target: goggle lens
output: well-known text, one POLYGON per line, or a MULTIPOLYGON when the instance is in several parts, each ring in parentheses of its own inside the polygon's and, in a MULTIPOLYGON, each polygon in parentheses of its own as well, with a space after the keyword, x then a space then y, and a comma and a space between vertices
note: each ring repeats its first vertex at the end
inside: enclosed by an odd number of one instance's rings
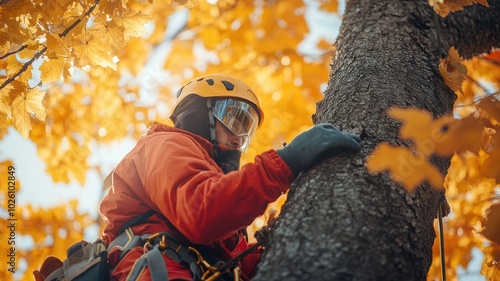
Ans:
POLYGON ((230 132, 237 136, 243 137, 244 142, 241 148, 242 151, 246 151, 250 141, 258 126, 259 120, 259 115, 253 106, 246 102, 236 99, 220 99, 217 100, 213 109, 213 114, 230 132))

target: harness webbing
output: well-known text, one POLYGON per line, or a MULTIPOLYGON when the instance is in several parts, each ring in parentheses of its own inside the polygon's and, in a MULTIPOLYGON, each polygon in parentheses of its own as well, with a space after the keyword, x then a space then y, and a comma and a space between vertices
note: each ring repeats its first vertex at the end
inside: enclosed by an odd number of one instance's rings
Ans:
MULTIPOLYGON (((200 245, 193 245, 189 243, 185 237, 178 238, 167 232, 160 232, 153 235, 149 234, 135 235, 131 227, 146 222, 149 216, 156 212, 151 210, 141 215, 124 226, 128 226, 108 245, 108 253, 111 254, 117 250, 121 252, 118 258, 120 261, 132 249, 138 247, 143 247, 144 253, 134 264, 126 280, 133 281, 137 279, 146 267, 149 267, 152 281, 161 281, 168 280, 168 275, 162 255, 166 256, 190 270, 194 280, 213 280, 221 278, 217 280, 233 280, 233 276, 228 267, 221 271, 217 271, 218 266, 226 264, 214 257, 208 247, 200 245), (210 273, 214 271, 218 272, 217 278, 210 273), (204 279, 203 276, 212 276, 212 279, 204 279), (210 266, 213 264, 217 266, 210 266)), ((231 260, 231 264, 237 265, 232 261, 239 257, 239 261, 251 251, 246 251, 231 260)), ((181 234, 168 222, 169 227, 177 236, 181 234)))

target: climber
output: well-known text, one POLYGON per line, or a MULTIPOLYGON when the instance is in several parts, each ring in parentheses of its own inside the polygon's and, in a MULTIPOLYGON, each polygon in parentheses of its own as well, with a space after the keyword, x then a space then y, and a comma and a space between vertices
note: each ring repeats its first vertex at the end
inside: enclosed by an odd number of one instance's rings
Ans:
MULTIPOLYGON (((253 162, 245 165, 240 169, 240 156, 246 151, 255 132, 262 124, 264 115, 256 95, 246 84, 234 78, 219 74, 212 74, 192 80, 179 90, 170 118, 175 127, 155 123, 119 163, 111 175, 111 187, 100 204, 100 213, 105 223, 102 239, 111 246, 108 256, 111 269, 111 280, 154 280, 160 277, 170 280, 195 280, 212 269, 210 265, 227 262, 249 247, 244 229, 265 211, 266 206, 288 190, 289 186, 299 174, 316 164, 334 149, 360 150, 359 136, 337 130, 332 124, 319 124, 300 134, 283 148, 269 150, 258 155, 253 162), (155 248, 161 255, 161 273, 154 273, 158 266, 158 258, 147 257, 155 248), (145 245, 133 246, 132 237, 142 237, 145 245)), ((238 261, 239 280, 248 280, 253 276, 262 248, 238 261)), ((233 280, 232 272, 218 274, 218 280, 233 280)))

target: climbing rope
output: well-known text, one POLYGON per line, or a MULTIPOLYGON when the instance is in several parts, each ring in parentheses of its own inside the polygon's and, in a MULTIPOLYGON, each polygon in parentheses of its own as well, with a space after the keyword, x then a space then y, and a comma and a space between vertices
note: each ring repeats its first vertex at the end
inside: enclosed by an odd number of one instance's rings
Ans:
MULTIPOLYGON (((442 201, 438 205, 438 225, 439 231, 440 253, 440 257, 441 269, 442 281, 446 281, 446 273, 445 252, 444 240, 443 227, 443 222, 442 220, 443 216, 443 212, 441 204, 442 201)), ((435 11, 434 14, 434 23, 436 30, 436 40, 438 52, 440 57, 445 56, 447 51, 443 49, 441 38, 441 28, 438 15, 435 11)), ((446 200, 443 195, 443 200, 446 200)), ((436 85, 436 91, 438 90, 436 85)))

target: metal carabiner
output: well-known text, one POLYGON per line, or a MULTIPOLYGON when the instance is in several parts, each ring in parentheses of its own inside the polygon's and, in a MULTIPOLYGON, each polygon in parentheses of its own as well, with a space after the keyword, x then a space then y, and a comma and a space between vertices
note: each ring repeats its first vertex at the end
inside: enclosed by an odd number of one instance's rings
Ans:
POLYGON ((161 251, 164 251, 166 249, 167 243, 167 239, 166 235, 159 232, 147 237, 146 240, 146 241, 143 247, 143 253, 147 253, 149 251, 149 247, 154 245, 154 239, 155 239, 161 236, 161 240, 159 242, 159 247, 161 251))

